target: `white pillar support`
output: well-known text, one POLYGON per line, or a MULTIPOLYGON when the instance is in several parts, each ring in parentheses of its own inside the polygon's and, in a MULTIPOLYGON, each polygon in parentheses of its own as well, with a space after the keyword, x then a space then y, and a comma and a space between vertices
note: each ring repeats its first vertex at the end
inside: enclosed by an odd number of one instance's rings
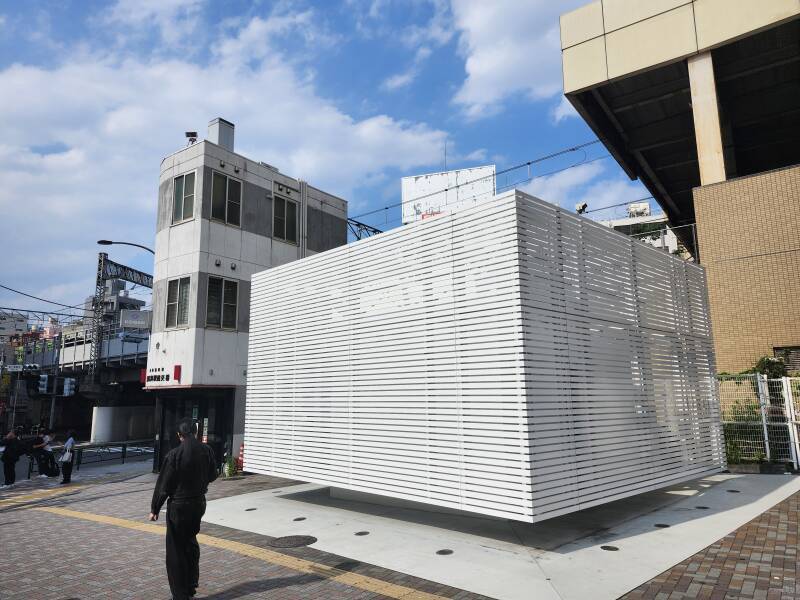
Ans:
POLYGON ((788 377, 782 377, 783 389, 783 394, 785 405, 785 411, 789 435, 791 455, 795 471, 800 469, 800 444, 798 440, 797 421, 794 409, 794 401, 791 386, 791 379, 788 377))
POLYGON ((690 57, 687 61, 690 84, 693 117, 701 184, 706 185, 726 181, 726 176, 718 104, 711 51, 690 57))
POLYGON ((766 407, 769 403, 769 390, 767 376, 762 374, 756 374, 758 386, 759 404, 762 421, 766 461, 771 461, 771 455, 767 422, 767 418, 766 407))

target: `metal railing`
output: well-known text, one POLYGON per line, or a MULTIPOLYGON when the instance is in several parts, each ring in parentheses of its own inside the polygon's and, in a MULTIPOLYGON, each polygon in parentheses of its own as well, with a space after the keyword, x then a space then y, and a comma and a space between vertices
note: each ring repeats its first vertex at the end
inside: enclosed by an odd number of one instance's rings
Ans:
MULTIPOLYGON (((122 465, 133 457, 139 458, 153 455, 155 442, 153 439, 132 440, 100 443, 84 443, 76 444, 74 448, 75 457, 74 462, 74 467, 77 472, 82 465, 120 460, 122 465)), ((34 473, 39 473, 37 454, 31 454, 29 458, 28 479, 31 479, 34 473)), ((51 445, 54 457, 57 462, 63 450, 63 445, 51 445)))
POLYGON ((759 374, 720 377, 719 385, 721 414, 728 462, 733 463, 766 461, 792 463, 795 469, 800 468, 800 392, 800 379, 787 377, 771 379, 759 374))

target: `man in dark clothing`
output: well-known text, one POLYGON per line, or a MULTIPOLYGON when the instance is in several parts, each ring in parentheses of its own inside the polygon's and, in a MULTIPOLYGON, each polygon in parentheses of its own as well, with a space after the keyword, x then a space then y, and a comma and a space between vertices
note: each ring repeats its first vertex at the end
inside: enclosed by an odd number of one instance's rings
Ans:
POLYGON ((180 444, 166 455, 153 494, 149 519, 155 522, 165 501, 169 500, 167 507, 166 564, 168 578, 173 600, 186 600, 194 596, 199 582, 199 546, 196 538, 206 506, 205 494, 209 483, 217 478, 216 463, 212 449, 196 439, 196 426, 191 419, 184 419, 178 423, 177 432, 180 444))
POLYGON ((11 430, 0 443, 4 448, 2 459, 4 471, 5 488, 11 488, 15 482, 16 474, 16 464, 19 458, 23 453, 22 445, 20 441, 17 437, 15 431, 11 430))

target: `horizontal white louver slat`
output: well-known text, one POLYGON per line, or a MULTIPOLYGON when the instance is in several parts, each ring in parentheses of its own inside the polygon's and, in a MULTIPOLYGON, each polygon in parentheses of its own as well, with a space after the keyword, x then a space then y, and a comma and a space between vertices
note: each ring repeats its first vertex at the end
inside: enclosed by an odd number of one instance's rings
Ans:
POLYGON ((246 469, 525 521, 536 521, 721 469, 723 461, 703 270, 527 195, 512 192, 477 207, 415 224, 255 275, 252 290, 244 464, 246 469))

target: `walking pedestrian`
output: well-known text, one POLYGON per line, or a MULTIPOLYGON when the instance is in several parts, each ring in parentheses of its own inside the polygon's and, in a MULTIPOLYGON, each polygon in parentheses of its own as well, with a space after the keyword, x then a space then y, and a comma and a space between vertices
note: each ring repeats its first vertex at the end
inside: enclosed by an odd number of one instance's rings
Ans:
POLYGON ((173 600, 187 600, 194 597, 199 581, 199 560, 200 550, 196 537, 200 529, 201 520, 206 508, 205 496, 209 483, 215 480, 218 473, 213 451, 210 447, 197 441, 197 427, 190 418, 178 422, 177 433, 180 444, 166 455, 153 493, 149 521, 156 521, 163 504, 167 499, 166 568, 173 600))
POLYGON ((17 436, 15 431, 11 430, 5 437, 2 442, 4 449, 2 458, 4 474, 4 489, 10 488, 14 485, 16 477, 16 463, 23 452, 21 443, 17 436))
POLYGON ((76 434, 74 430, 69 430, 67 434, 67 439, 64 445, 62 454, 59 460, 61 464, 62 474, 63 475, 61 484, 69 484, 71 481, 71 475, 74 462, 74 451, 75 441, 74 437, 76 434))

